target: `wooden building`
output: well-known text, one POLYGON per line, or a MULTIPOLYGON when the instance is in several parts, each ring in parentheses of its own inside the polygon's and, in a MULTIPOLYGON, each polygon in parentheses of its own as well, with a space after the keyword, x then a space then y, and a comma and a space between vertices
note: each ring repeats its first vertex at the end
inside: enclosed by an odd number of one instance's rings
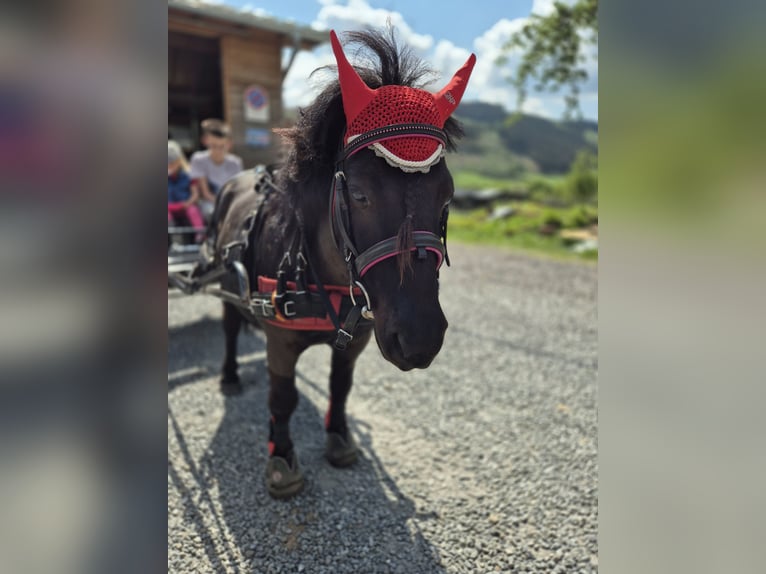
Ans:
POLYGON ((230 7, 190 0, 168 0, 168 120, 169 136, 177 140, 188 153, 200 149, 199 124, 203 119, 213 117, 222 119, 231 125, 234 145, 232 152, 242 157, 246 167, 276 160, 277 143, 271 129, 283 125, 282 83, 298 50, 310 50, 329 39, 328 33, 240 11, 230 7))

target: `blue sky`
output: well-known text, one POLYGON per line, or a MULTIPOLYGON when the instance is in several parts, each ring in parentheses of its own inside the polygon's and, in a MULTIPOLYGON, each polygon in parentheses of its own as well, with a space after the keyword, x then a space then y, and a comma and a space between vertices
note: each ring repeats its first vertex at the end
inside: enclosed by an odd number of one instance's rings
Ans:
MULTIPOLYGON (((439 0, 207 0, 321 29, 347 30, 372 25, 383 25, 389 16, 402 39, 411 45, 417 53, 439 71, 444 83, 460 67, 471 52, 477 54, 477 63, 464 99, 500 104, 510 110, 515 109, 516 92, 505 79, 519 56, 511 55, 509 67, 504 69, 497 66, 494 61, 504 40, 523 25, 532 12, 543 14, 552 9, 553 0, 439 0)), ((307 82, 308 74, 317 67, 334 62, 328 45, 323 45, 311 52, 300 52, 285 81, 284 99, 287 106, 303 105, 312 100, 320 83, 307 82)), ((557 119, 561 117, 564 107, 562 94, 538 93, 531 91, 524 108, 527 112, 557 119)), ((582 91, 580 106, 585 118, 598 119, 597 80, 598 76, 597 62, 594 49, 586 67, 590 77, 582 91)), ((432 89, 439 89, 441 85, 434 85, 432 89)))

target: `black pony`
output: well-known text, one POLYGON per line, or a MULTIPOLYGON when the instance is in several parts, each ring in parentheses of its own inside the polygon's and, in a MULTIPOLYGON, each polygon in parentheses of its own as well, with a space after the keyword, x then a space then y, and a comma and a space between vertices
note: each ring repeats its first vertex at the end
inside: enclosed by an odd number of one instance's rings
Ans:
POLYGON ((302 110, 295 127, 281 131, 290 149, 285 163, 274 171, 261 169, 244 172, 226 184, 219 194, 214 219, 215 266, 221 279, 226 350, 221 387, 227 395, 241 391, 236 355, 238 334, 243 320, 257 323, 266 332, 271 411, 267 487, 273 497, 288 497, 300 491, 303 481, 289 432, 289 421, 299 399, 295 384, 295 366, 300 354, 312 344, 333 344, 329 407, 326 417, 326 457, 335 466, 348 466, 356 460, 358 450, 346 424, 345 403, 351 387, 355 362, 373 333, 383 356, 402 370, 427 367, 440 350, 448 323, 438 302, 438 270, 446 254, 446 216, 454 185, 442 155, 462 133, 458 124, 450 116, 459 103, 475 60, 474 55, 443 90, 435 95, 418 87, 432 74, 408 49, 397 46, 392 29, 388 34, 372 31, 348 33, 349 40, 360 45, 369 57, 366 67, 351 68, 334 33, 330 35, 338 64, 339 80, 329 84, 311 105, 302 110))

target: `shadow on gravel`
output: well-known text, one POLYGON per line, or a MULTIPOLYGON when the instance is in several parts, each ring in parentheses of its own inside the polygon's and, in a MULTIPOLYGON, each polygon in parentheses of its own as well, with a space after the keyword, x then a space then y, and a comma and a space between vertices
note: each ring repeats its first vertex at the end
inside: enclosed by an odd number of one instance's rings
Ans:
MULTIPOLYGON (((193 383, 219 374, 224 355, 224 337, 221 318, 205 317, 194 322, 175 327, 168 327, 168 391, 189 383, 193 383)), ((261 335, 249 327, 242 330, 239 340, 239 351, 240 375, 244 386, 258 379, 259 375, 253 371, 256 364, 260 365, 263 361, 246 358, 254 354, 265 352, 265 343, 261 335)))
MULTIPOLYGON (((349 417, 349 423, 362 451, 361 459, 350 469, 334 469, 323 457, 324 440, 323 413, 301 392, 298 407, 292 419, 292 436, 307 482, 304 492, 289 501, 275 501, 267 494, 263 479, 267 457, 268 386, 265 360, 253 361, 243 395, 225 398, 225 414, 202 459, 196 462, 188 449, 184 432, 169 408, 169 419, 181 452, 168 465, 169 481, 182 495, 186 524, 201 538, 209 564, 220 564, 225 556, 230 566, 225 571, 241 573, 295 572, 318 573, 442 573, 438 552, 422 535, 416 522, 433 518, 418 513, 412 501, 400 491, 395 482, 385 470, 375 451, 374 434, 368 424, 349 417), (181 477, 191 473, 193 481, 181 477), (179 464, 187 468, 179 472, 179 464)), ((204 365, 215 356, 212 367, 216 369, 223 343, 215 343, 214 352, 204 344, 219 338, 220 322, 200 322, 170 333, 171 346, 205 359, 198 362, 180 361, 171 372, 182 372, 190 364, 204 365)), ((298 373, 298 391, 310 387, 327 398, 327 382, 309 380, 298 373)), ((210 377, 209 372, 196 378, 210 377)))

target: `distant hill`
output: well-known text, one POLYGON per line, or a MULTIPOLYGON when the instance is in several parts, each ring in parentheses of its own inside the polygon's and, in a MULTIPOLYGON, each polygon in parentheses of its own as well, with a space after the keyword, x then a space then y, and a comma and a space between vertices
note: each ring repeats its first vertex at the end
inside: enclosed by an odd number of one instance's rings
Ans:
MULTIPOLYGON (((516 118, 501 106, 478 102, 462 102, 455 115, 463 124, 466 136, 458 143, 458 153, 448 156, 449 167, 454 171, 472 171, 489 177, 504 178, 517 178, 529 173, 558 174, 567 173, 578 152, 584 149, 597 153, 598 145, 598 123, 588 120, 566 121, 555 121, 536 116, 522 114, 516 118)), ((297 109, 285 109, 285 124, 297 120, 297 109)))
POLYGON ((517 117, 507 112, 501 106, 478 102, 463 102, 454 115, 465 124, 466 137, 459 143, 459 154, 452 156, 449 160, 452 169, 466 169, 497 177, 515 177, 527 172, 558 174, 567 172, 579 151, 585 149, 597 154, 598 147, 598 123, 588 120, 566 121, 554 121, 536 116, 521 114, 517 117))
POLYGON ((491 104, 480 102, 462 102, 459 106, 456 116, 463 120, 471 120, 475 122, 489 124, 495 124, 505 121, 508 115, 504 108, 499 105, 491 104))

